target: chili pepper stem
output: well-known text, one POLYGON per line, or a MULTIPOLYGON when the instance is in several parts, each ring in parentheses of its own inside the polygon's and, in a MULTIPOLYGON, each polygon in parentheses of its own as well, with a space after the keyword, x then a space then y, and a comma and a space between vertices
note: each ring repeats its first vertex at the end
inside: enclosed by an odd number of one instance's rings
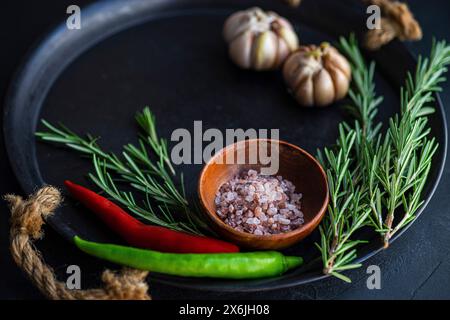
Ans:
POLYGON ((292 256, 287 256, 286 258, 285 256, 286 270, 286 271, 294 268, 301 265, 303 263, 303 259, 302 257, 292 256))

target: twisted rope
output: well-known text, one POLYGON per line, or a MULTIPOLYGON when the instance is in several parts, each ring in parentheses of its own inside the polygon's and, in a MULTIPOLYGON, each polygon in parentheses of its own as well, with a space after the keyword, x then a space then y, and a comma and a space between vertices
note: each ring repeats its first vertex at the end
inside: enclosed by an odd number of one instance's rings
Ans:
POLYGON ((148 286, 145 279, 149 272, 126 268, 117 273, 106 269, 102 274, 103 288, 83 290, 76 290, 68 289, 65 283, 57 280, 52 268, 45 263, 40 253, 32 242, 43 237, 42 226, 46 218, 50 217, 62 201, 61 193, 54 187, 48 186, 42 188, 25 200, 21 196, 9 195, 4 196, 9 205, 11 213, 10 248, 14 260, 43 294, 50 299, 58 300, 62 299, 69 300, 86 300, 90 299, 103 300, 120 300, 124 299, 143 300, 151 299, 148 293, 148 286))

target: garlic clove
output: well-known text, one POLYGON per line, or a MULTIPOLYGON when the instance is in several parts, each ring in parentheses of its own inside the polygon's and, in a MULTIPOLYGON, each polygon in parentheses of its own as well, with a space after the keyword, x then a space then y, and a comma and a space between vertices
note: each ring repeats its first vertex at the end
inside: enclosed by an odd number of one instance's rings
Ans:
POLYGON ((325 106, 330 104, 334 101, 335 97, 335 93, 333 81, 328 71, 322 68, 313 78, 314 92, 314 99, 315 105, 319 106, 325 106))
POLYGON ((293 27, 291 23, 286 19, 280 16, 277 16, 277 21, 281 26, 282 27, 293 30, 293 27))
POLYGON ((290 51, 290 50, 287 44, 282 38, 278 38, 277 53, 276 66, 279 66, 286 58, 289 55, 290 51))
POLYGON ((299 86, 307 79, 312 78, 314 74, 314 70, 307 65, 303 66, 301 66, 295 75, 296 76, 292 78, 292 86, 293 88, 297 88, 299 86))
POLYGON ((296 89, 294 93, 294 95, 296 99, 301 105, 306 107, 310 107, 314 106, 314 86, 313 82, 312 75, 307 76, 309 77, 304 78, 302 82, 300 82, 296 89))
POLYGON ((289 50, 292 51, 296 50, 298 47, 298 39, 291 24, 285 19, 279 16, 278 15, 276 21, 273 22, 272 27, 275 32, 285 41, 288 46, 289 50))
POLYGON ((337 100, 341 99, 345 97, 348 91, 349 87, 349 82, 347 76, 340 69, 333 65, 329 64, 327 68, 333 82, 335 91, 335 99, 337 100))
POLYGON ((302 60, 301 53, 297 52, 296 52, 292 54, 288 56, 288 57, 285 61, 283 67, 283 76, 287 85, 292 88, 295 88, 297 84, 296 80, 297 78, 297 73, 300 68, 300 65, 302 60))
POLYGON ((254 40, 252 52, 252 59, 253 57, 252 65, 255 70, 265 70, 273 68, 275 64, 277 56, 277 38, 275 34, 271 31, 266 31, 257 36, 254 40))
POLYGON ((346 58, 339 53, 335 48, 330 48, 330 50, 328 54, 325 58, 324 64, 327 65, 333 65, 342 71, 343 73, 347 78, 349 81, 351 78, 351 67, 349 63, 346 58))
POLYGON ((284 27, 278 29, 277 32, 281 38, 285 41, 290 51, 293 51, 297 49, 298 47, 298 39, 296 35, 293 31, 292 29, 284 27))
POLYGON ((246 31, 231 42, 229 46, 229 54, 233 62, 242 68, 247 69, 251 67, 251 56, 253 36, 251 31, 246 31))
POLYGON ((238 36, 251 27, 252 23, 253 17, 248 15, 246 12, 241 11, 234 13, 225 21, 223 30, 224 38, 227 43, 229 43, 235 39, 238 36))

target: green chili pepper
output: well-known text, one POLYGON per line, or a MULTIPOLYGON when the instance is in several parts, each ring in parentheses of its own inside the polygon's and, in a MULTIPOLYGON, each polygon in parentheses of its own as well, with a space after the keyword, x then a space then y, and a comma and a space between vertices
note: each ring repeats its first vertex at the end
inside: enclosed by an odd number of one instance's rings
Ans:
POLYGON ((155 251, 111 244, 105 244, 87 241, 75 236, 74 241, 77 247, 86 253, 105 260, 134 268, 173 275, 195 277, 205 277, 239 279, 260 278, 280 275, 288 270, 301 265, 303 261, 302 257, 287 256, 275 251, 268 251, 240 253, 181 254, 173 253, 163 253, 155 251))

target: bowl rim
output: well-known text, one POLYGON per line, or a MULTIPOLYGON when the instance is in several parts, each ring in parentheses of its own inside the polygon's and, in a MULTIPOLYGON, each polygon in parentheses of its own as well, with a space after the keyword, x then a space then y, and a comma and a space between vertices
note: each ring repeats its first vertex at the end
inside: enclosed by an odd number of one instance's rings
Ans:
POLYGON ((217 224, 218 226, 239 237, 245 236, 247 238, 255 240, 266 240, 268 241, 284 239, 300 235, 311 227, 312 232, 318 225, 324 216, 327 210, 329 202, 329 190, 327 176, 322 166, 315 157, 300 147, 291 143, 277 139, 258 139, 251 139, 241 140, 224 147, 214 154, 204 165, 200 173, 198 181, 198 196, 202 208, 205 214, 212 218, 213 222, 217 224), (250 233, 238 231, 227 224, 219 218, 215 212, 211 212, 206 206, 203 194, 203 186, 204 176, 209 166, 221 155, 226 151, 235 147, 240 144, 245 143, 259 142, 260 141, 266 141, 271 142, 276 141, 280 144, 295 149, 301 153, 320 169, 319 171, 325 183, 325 196, 321 207, 310 221, 306 223, 294 230, 283 233, 268 235, 257 235, 250 233))

